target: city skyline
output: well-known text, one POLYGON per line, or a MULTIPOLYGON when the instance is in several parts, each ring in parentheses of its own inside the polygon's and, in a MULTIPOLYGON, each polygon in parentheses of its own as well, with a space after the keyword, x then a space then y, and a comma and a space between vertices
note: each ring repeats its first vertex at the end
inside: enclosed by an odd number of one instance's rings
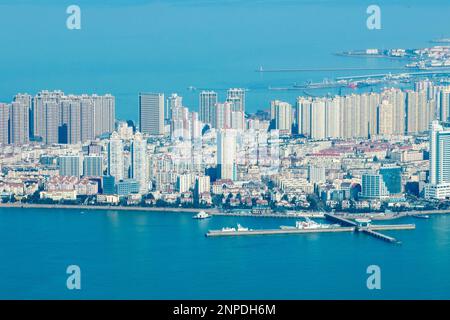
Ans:
POLYGON ((158 299, 150 317, 163 318, 257 317, 286 318, 283 302, 269 299, 383 299, 450 299, 450 67, 450 4, 442 0, 368 3, 359 1, 259 0, 154 1, 82 0, 75 3, 47 0, 41 2, 0 0, 1 81, 0 100, 0 223, 1 263, 0 299, 158 299), (163 299, 181 299, 168 307, 163 299))

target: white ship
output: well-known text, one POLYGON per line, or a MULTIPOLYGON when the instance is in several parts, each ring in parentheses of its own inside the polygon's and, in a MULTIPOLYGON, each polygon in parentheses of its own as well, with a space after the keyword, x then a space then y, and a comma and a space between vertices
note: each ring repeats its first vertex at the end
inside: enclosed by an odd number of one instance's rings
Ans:
POLYGON ((210 215, 204 211, 200 211, 200 212, 193 216, 193 219, 206 219, 211 217, 211 215, 210 215))
POLYGON ((229 227, 223 227, 221 230, 221 232, 245 232, 253 230, 248 228, 241 226, 243 225, 237 224, 237 228, 229 227))
POLYGON ((307 230, 316 229, 325 229, 338 227, 340 225, 321 224, 314 221, 308 218, 305 218, 305 221, 296 221, 296 225, 294 226, 280 226, 280 228, 284 230, 291 229, 307 230))
POLYGON ((220 230, 223 232, 236 232, 236 228, 224 227, 220 230))
POLYGON ((237 225, 237 231, 240 232, 245 231, 249 231, 249 228, 243 227, 242 225, 238 224, 237 225))

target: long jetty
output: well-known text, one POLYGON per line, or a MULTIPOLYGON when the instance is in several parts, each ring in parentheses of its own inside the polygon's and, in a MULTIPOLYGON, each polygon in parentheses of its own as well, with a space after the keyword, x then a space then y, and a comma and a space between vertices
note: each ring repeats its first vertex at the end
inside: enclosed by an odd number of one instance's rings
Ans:
POLYGON ((280 229, 241 230, 237 229, 229 230, 210 230, 204 235, 207 237, 219 237, 240 236, 263 235, 275 235, 298 234, 327 233, 346 232, 359 232, 364 233, 378 239, 391 243, 401 243, 396 238, 382 234, 377 231, 386 230, 410 230, 415 229, 415 225, 413 224, 378 225, 371 225, 363 226, 354 221, 336 215, 325 213, 324 216, 327 220, 331 221, 340 225, 341 226, 334 226, 327 228, 299 229, 298 228, 280 229))
POLYGON ((267 229, 257 230, 237 231, 239 230, 233 231, 211 230, 206 233, 207 237, 232 236, 239 236, 262 235, 290 234, 324 233, 347 232, 351 232, 355 231, 355 227, 333 227, 335 228, 309 229, 295 229, 297 228, 289 229, 267 229))
POLYGON ((361 232, 381 240, 386 241, 392 243, 401 243, 395 237, 388 236, 376 231, 387 230, 410 230, 415 229, 415 224, 406 224, 384 225, 374 225, 362 226, 355 222, 345 218, 330 214, 326 213, 324 215, 326 219, 346 226, 350 226, 354 227, 356 231, 361 232))
POLYGON ((399 243, 399 241, 398 240, 394 238, 369 229, 359 229, 360 232, 363 232, 369 235, 382 240, 385 241, 392 243, 399 243))

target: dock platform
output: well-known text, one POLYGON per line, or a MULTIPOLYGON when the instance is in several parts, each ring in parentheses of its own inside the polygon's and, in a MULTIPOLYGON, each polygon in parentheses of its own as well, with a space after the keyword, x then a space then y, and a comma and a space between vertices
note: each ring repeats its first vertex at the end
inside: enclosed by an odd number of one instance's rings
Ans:
POLYGON ((394 238, 369 229, 360 229, 359 231, 367 234, 379 239, 392 243, 399 243, 399 241, 398 240, 394 238))
POLYGON ((382 234, 377 231, 388 230, 410 230, 415 229, 415 224, 404 224, 382 225, 361 225, 354 221, 336 215, 325 213, 324 216, 327 220, 334 222, 341 226, 327 228, 301 229, 296 228, 282 229, 240 230, 210 230, 204 235, 207 237, 240 236, 261 235, 273 235, 300 234, 323 233, 346 232, 359 232, 364 233, 378 239, 391 243, 401 243, 396 238, 382 234))
POLYGON ((354 227, 337 227, 333 228, 311 229, 269 229, 241 231, 233 231, 211 230, 206 233, 207 237, 232 236, 239 236, 262 235, 290 234, 297 234, 320 233, 348 232, 356 231, 354 227))

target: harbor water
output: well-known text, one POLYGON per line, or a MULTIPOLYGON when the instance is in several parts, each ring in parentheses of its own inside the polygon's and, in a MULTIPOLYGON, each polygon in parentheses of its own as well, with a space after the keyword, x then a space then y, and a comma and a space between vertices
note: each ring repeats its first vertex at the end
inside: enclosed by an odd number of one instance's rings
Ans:
POLYGON ((209 238, 204 236, 208 230, 235 227, 237 223, 253 229, 277 228, 281 225, 295 225, 295 219, 215 216, 204 220, 192 220, 192 214, 176 213, 96 211, 0 208, 0 298, 37 299, 55 298, 60 299, 315 299, 425 299, 450 298, 450 215, 436 215, 428 219, 405 218, 391 223, 415 223, 417 230, 382 231, 402 241, 402 245, 394 245, 360 233, 331 233, 209 238), (68 290, 66 269, 71 264, 81 268, 81 290, 68 290), (369 276, 366 272, 369 265, 378 265, 381 270, 381 290, 369 290, 366 283, 369 276))

